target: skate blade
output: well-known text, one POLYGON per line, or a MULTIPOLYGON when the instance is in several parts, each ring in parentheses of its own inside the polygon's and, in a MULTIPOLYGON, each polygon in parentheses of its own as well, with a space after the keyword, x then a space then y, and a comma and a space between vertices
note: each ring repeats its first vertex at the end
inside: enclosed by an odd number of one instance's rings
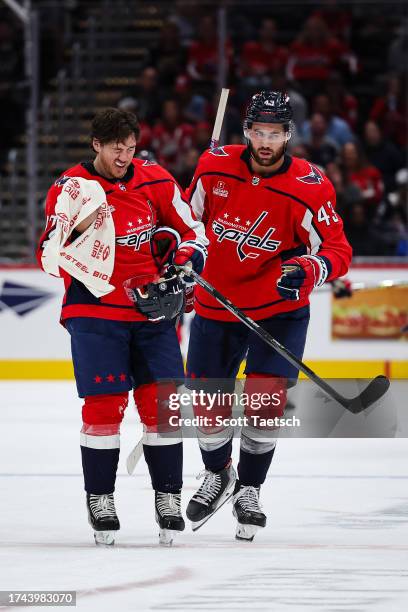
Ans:
POLYGON ((115 542, 115 537, 116 531, 94 531, 94 535, 95 543, 97 546, 108 547, 113 546, 115 542))
POLYGON ((160 528, 159 533, 159 544, 162 546, 172 546, 174 539, 176 531, 168 529, 160 528))
POLYGON ((252 542, 257 532, 261 527, 257 525, 245 524, 237 523, 237 526, 235 538, 238 540, 252 542))
POLYGON ((191 521, 192 531, 194 532, 196 531, 204 525, 208 520, 212 518, 217 511, 232 497, 234 485, 235 485, 235 481, 229 490, 227 495, 222 501, 215 509, 212 513, 200 521, 195 522, 191 521))

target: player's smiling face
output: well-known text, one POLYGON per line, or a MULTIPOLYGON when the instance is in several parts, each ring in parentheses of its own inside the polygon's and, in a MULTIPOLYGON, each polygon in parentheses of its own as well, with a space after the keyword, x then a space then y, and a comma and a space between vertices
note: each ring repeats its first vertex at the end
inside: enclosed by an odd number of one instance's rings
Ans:
POLYGON ((285 131, 283 124, 275 124, 253 123, 251 129, 246 130, 246 135, 249 140, 251 153, 256 163, 263 167, 273 166, 284 154, 286 143, 288 139, 288 132, 285 131))
POLYGON ((136 137, 132 134, 122 142, 110 142, 102 145, 97 139, 93 139, 93 146, 97 154, 93 164, 100 175, 110 179, 119 179, 123 178, 134 156, 136 145, 136 137))

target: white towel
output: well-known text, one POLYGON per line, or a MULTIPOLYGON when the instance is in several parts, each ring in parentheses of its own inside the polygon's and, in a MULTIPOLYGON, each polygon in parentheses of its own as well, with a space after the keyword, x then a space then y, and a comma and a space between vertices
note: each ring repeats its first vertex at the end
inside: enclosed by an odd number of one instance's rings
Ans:
POLYGON ((59 277, 59 266, 84 284, 94 296, 101 297, 111 292, 116 288, 109 283, 114 268, 115 246, 115 229, 109 206, 106 201, 106 195, 101 185, 96 181, 78 177, 70 177, 64 185, 62 190, 57 199, 55 208, 56 228, 45 243, 41 260, 44 270, 48 273, 59 277), (65 246, 66 242, 77 225, 92 213, 99 209, 95 222, 69 245, 65 246))

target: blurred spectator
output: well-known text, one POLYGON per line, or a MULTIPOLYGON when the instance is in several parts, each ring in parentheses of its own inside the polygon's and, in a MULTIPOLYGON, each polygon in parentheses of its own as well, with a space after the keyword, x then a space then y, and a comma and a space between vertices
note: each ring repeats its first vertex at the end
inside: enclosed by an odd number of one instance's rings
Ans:
MULTIPOLYGON (((224 135, 224 140, 221 141, 221 144, 225 144, 242 143, 243 135, 243 119, 241 115, 241 110, 239 102, 234 94, 233 90, 231 90, 225 112, 223 126, 222 135, 224 135)), ((209 107, 208 118, 211 126, 214 125, 215 118, 220 96, 220 92, 214 90, 209 107)))
POLYGON ((404 168, 397 172, 396 178, 397 190, 389 195, 388 199, 390 206, 393 209, 398 212, 400 220, 404 225, 405 233, 401 238, 397 246, 396 255, 404 256, 408 256, 408 236, 407 227, 408 205, 408 169, 404 168))
POLYGON ((304 139, 304 144, 308 147, 310 161, 318 165, 323 168, 325 168, 327 164, 336 160, 338 154, 339 148, 337 144, 328 134, 328 126, 325 117, 320 113, 314 113, 310 120, 310 133, 308 137, 304 139))
POLYGON ((182 46, 179 28, 176 22, 170 21, 166 21, 162 27, 157 44, 150 50, 149 64, 157 68, 160 85, 165 88, 170 88, 178 75, 184 71, 187 56, 186 49, 182 46))
POLYGON ((356 97, 345 89, 343 77, 337 72, 333 72, 329 77, 327 81, 325 91, 330 101, 333 113, 337 116, 345 120, 353 131, 356 129, 358 120, 358 102, 356 97))
POLYGON ((384 190, 382 178, 380 171, 372 165, 369 164, 360 145, 356 143, 350 142, 344 145, 341 152, 343 166, 347 183, 353 183, 359 188, 364 202, 371 217, 373 216, 378 206, 382 200, 384 190))
POLYGON ((368 161, 381 172, 384 182, 385 191, 388 193, 396 188, 395 176, 398 170, 403 167, 404 163, 403 157, 399 149, 389 140, 385 140, 379 127, 374 121, 366 121, 364 128, 364 148, 368 161))
POLYGON ((194 27, 200 15, 200 11, 201 7, 194 2, 187 2, 184 0, 177 0, 177 2, 173 3, 173 11, 167 20, 177 25, 178 28, 181 44, 185 47, 189 46, 193 40, 195 32, 194 27))
POLYGON ((320 91, 333 70, 347 69, 349 73, 356 73, 357 67, 355 59, 344 43, 341 43, 331 35, 324 21, 318 17, 310 17, 306 22, 302 30, 290 48, 290 55, 287 68, 288 79, 298 81, 307 96, 313 95, 320 91))
POLYGON ((183 119, 189 122, 195 123, 205 120, 208 112, 208 101, 202 96, 193 92, 190 78, 184 74, 180 74, 177 78, 173 90, 174 96, 178 101, 180 105, 183 119))
POLYGON ((144 161, 148 163, 145 165, 149 165, 151 163, 157 163, 156 158, 153 152, 148 150, 149 149, 143 149, 136 153, 134 157, 138 159, 144 160, 144 161))
POLYGON ((407 144, 407 112, 406 85, 403 81, 402 77, 392 76, 388 80, 387 90, 384 96, 376 98, 370 112, 370 118, 379 124, 385 136, 393 140, 404 149, 407 144))
POLYGON ((405 256, 408 254, 407 245, 408 236, 406 224, 406 218, 404 219, 402 211, 398 209, 389 208, 386 212, 385 216, 380 219, 375 219, 372 225, 372 233, 374 234, 376 243, 376 254, 386 256, 405 256))
POLYGON ((289 150, 290 154, 296 157, 307 160, 307 161, 311 161, 308 148, 303 142, 299 142, 295 145, 293 146, 292 142, 292 138, 289 142, 289 150))
POLYGON ((325 170, 325 173, 332 183, 336 193, 336 208, 342 217, 348 214, 354 204, 362 202, 362 196, 359 187, 352 183, 346 183, 344 179, 344 175, 338 163, 333 162, 328 164, 325 170))
POLYGON ((350 9, 342 4, 341 8, 337 0, 323 0, 320 7, 313 12, 312 16, 322 19, 326 24, 331 34, 340 40, 347 42, 350 37, 350 33, 352 22, 352 15, 350 9))
MULTIPOLYGON (((217 28, 214 19, 210 16, 206 16, 200 20, 198 28, 198 38, 191 43, 188 53, 188 58, 187 71, 189 75, 195 82, 201 86, 201 93, 211 95, 217 75, 218 59, 218 49, 217 28)), ((232 48, 229 42, 226 42, 225 55, 227 63, 230 64, 232 56, 232 48)))
POLYGON ((262 21, 259 32, 259 40, 246 42, 243 46, 239 62, 239 72, 244 81, 247 86, 258 88, 268 88, 271 84, 270 72, 283 72, 285 69, 289 54, 287 48, 276 44, 276 38, 277 30, 276 23, 273 19, 267 18, 262 21))
POLYGON ((183 157, 187 150, 191 147, 193 142, 194 128, 189 124, 181 121, 181 117, 179 105, 175 99, 166 99, 163 104, 161 119, 153 128, 152 148, 157 158, 158 162, 162 165, 177 177, 183 168, 183 157))
POLYGON ((194 145, 200 154, 209 148, 212 134, 212 129, 209 123, 204 121, 205 122, 199 122, 196 126, 194 137, 194 145))
POLYGON ((407 75, 407 71, 408 69, 406 61, 401 61, 401 58, 408 58, 408 19, 406 16, 404 20, 401 24, 400 22, 397 34, 397 38, 391 42, 388 53, 388 65, 390 72, 391 72, 397 75, 407 75))
POLYGON ((135 113, 139 120, 140 130, 140 135, 137 144, 136 150, 139 151, 145 150, 150 148, 152 137, 152 131, 149 125, 143 120, 139 118, 138 103, 136 99, 131 97, 125 97, 120 99, 117 105, 119 109, 135 113))
POLYGON ((308 108, 307 101, 301 93, 294 88, 293 83, 289 82, 284 73, 280 72, 272 73, 272 89, 274 89, 287 92, 289 96, 293 112, 293 122, 296 128, 297 133, 300 129, 307 117, 308 108))
POLYGON ((161 109, 161 97, 159 93, 158 80, 158 73, 155 67, 149 66, 143 69, 140 76, 139 86, 125 92, 122 98, 133 98, 137 105, 137 113, 139 120, 143 121, 151 125, 160 117, 161 109))
POLYGON ((189 186, 193 177, 200 155, 200 151, 195 148, 190 148, 183 156, 182 170, 178 176, 178 180, 182 188, 185 189, 189 186))
POLYGON ((367 215, 366 208, 363 203, 355 203, 343 217, 345 234, 353 249, 353 256, 368 256, 378 254, 378 249, 371 225, 367 215))
MULTIPOLYGON (((340 147, 346 143, 354 140, 354 137, 347 122, 334 114, 331 102, 327 94, 320 94, 313 99, 313 112, 322 114, 327 123, 327 132, 329 137, 340 147)), ((301 135, 304 140, 308 140, 310 137, 310 121, 305 121, 301 129, 301 135)))

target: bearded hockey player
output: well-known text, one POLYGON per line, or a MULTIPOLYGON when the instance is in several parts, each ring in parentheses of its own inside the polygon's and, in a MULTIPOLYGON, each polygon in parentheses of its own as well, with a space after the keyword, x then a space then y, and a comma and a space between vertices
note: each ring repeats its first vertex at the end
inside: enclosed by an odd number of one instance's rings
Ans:
MULTIPOLYGON (((230 145, 205 152, 201 157, 188 193, 195 216, 204 223, 209 241, 208 257, 203 277, 245 313, 260 323, 270 334, 301 359, 303 354, 309 318, 309 297, 313 289, 346 273, 351 259, 351 249, 344 235, 342 222, 335 210, 336 197, 332 184, 320 170, 305 160, 290 156, 286 151, 291 134, 292 109, 287 94, 279 91, 262 91, 252 97, 246 112, 244 131, 247 145, 230 145)), ((280 398, 279 404, 265 409, 264 416, 282 416, 286 400, 286 389, 297 380, 298 371, 239 322, 201 287, 197 285, 195 293, 195 317, 192 323, 187 364, 187 375, 192 380, 231 379, 231 386, 225 390, 232 392, 240 364, 246 355, 246 380, 244 390, 248 395, 261 391, 280 398)), ((252 419, 242 429, 237 479, 231 462, 232 428, 211 426, 199 428, 198 438, 205 469, 203 483, 188 504, 187 514, 195 531, 229 498, 233 495, 233 514, 237 520, 236 538, 252 540, 257 529, 264 527, 267 521, 259 502, 260 488, 265 480, 276 446, 276 430, 259 425, 250 406, 244 412, 252 419)), ((219 413, 228 417, 228 406, 219 406, 219 413)))
POLYGON ((115 109, 108 109, 96 115, 92 124, 91 143, 96 155, 93 161, 81 163, 67 170, 49 190, 46 202, 47 225, 39 245, 38 258, 43 270, 64 278, 65 288, 61 321, 70 334, 74 369, 79 397, 83 398, 81 441, 82 461, 89 521, 94 530, 96 543, 112 545, 119 524, 113 497, 118 463, 120 426, 131 389, 144 428, 143 447, 155 494, 155 515, 160 528, 161 543, 170 543, 174 532, 185 529, 180 507, 182 480, 182 444, 180 435, 165 438, 158 435, 161 408, 177 383, 184 378, 183 364, 174 323, 184 304, 184 288, 177 273, 165 269, 155 256, 153 234, 157 226, 168 225, 181 237, 181 243, 175 245, 174 263, 180 265, 190 262, 200 273, 204 264, 207 242, 202 224, 196 220, 173 177, 153 161, 134 158, 140 126, 132 113, 115 109), (130 281, 142 277, 147 282, 130 281), (159 284, 153 280, 161 275, 159 284))

